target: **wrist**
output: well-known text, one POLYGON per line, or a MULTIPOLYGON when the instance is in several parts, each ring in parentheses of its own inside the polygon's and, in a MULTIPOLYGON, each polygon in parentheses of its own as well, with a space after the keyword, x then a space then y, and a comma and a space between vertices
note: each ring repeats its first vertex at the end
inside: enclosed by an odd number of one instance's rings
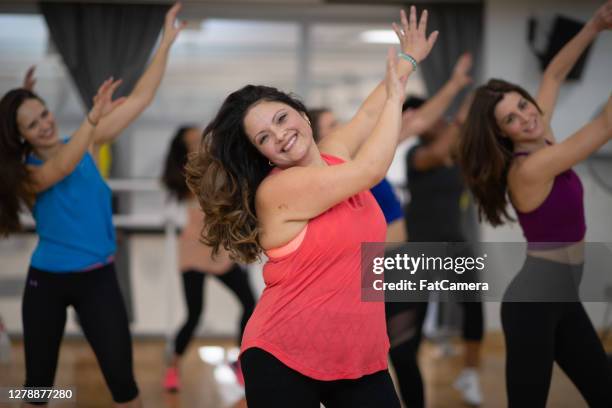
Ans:
POLYGON ((601 31, 605 30, 605 26, 602 24, 598 24, 597 20, 594 18, 592 18, 584 25, 583 30, 584 30, 588 33, 595 36, 599 34, 601 31))
POLYGON ((403 99, 401 96, 397 95, 388 95, 386 99, 386 103, 392 105, 397 105, 401 106, 403 103, 403 99))
POLYGON ((93 118, 90 111, 86 116, 86 119, 89 124, 93 127, 95 127, 98 125, 99 119, 96 119, 94 116, 93 118))
POLYGON ((400 49, 399 53, 403 53, 408 55, 414 58, 418 65, 419 64, 425 59, 421 56, 421 54, 415 50, 404 50, 400 48, 400 49))
POLYGON ((458 92, 462 90, 467 84, 467 82, 461 78, 459 77, 452 77, 450 81, 451 86, 453 89, 453 91, 458 92))
POLYGON ((413 71, 414 72, 416 72, 419 61, 413 54, 407 53, 403 51, 399 51, 401 52, 398 52, 398 57, 408 62, 412 65, 413 71))
POLYGON ((159 50, 163 52, 169 52, 173 42, 173 40, 164 38, 162 38, 161 42, 160 40, 159 50))

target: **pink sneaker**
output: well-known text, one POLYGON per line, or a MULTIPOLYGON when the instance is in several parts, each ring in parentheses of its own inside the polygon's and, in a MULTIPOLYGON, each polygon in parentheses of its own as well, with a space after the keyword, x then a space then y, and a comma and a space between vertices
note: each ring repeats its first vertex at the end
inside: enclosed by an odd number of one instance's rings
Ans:
POLYGON ((245 386, 245 382, 243 374, 241 368, 240 362, 241 361, 237 360, 234 362, 230 363, 230 366, 236 377, 238 384, 242 386, 243 387, 245 386))
POLYGON ((177 392, 180 388, 180 381, 177 367, 168 367, 166 371, 164 379, 163 384, 164 389, 169 392, 177 392))

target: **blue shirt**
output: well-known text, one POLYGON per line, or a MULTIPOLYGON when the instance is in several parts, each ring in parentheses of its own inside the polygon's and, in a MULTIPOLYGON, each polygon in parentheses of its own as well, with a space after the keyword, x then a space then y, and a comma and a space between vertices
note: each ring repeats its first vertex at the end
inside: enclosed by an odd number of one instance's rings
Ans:
POLYGON ((387 224, 389 224, 398 219, 403 218, 403 211, 399 200, 395 194, 391 185, 385 177, 379 184, 371 188, 371 191, 382 210, 387 224))
MULTIPOLYGON (((36 268, 52 272, 70 272, 82 270, 95 265, 107 263, 116 250, 115 233, 112 223, 111 191, 101 176, 90 153, 86 153, 72 173, 46 190, 37 194, 35 204, 32 211, 36 224, 36 230, 40 238, 31 259, 31 265, 36 268)), ((31 165, 40 165, 44 162, 31 154, 25 162, 31 165)))

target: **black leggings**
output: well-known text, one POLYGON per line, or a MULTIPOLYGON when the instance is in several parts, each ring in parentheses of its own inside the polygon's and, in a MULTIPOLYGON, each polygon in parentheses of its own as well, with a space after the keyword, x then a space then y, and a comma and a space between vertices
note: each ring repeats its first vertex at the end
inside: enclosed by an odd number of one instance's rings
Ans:
MULTIPOLYGON (((612 373, 608 364, 605 352, 594 328, 580 301, 566 302, 515 302, 503 301, 501 311, 502 324, 506 343, 506 381, 509 407, 545 407, 549 390, 554 361, 558 364, 576 386, 590 407, 612 407, 612 373)), ((554 262, 528 257, 524 266, 506 292, 505 298, 515 298, 538 285, 527 285, 526 280, 535 275, 544 273, 552 279, 566 275, 567 266, 554 262)), ((543 289, 553 285, 550 279, 548 285, 542 285, 543 289)))
POLYGON ((397 377, 401 400, 407 408, 421 408, 425 406, 424 386, 418 362, 418 352, 422 337, 422 330, 428 306, 428 302, 389 302, 385 304, 388 336, 390 341, 390 358, 397 377))
MULTIPOLYGON (((203 296, 206 277, 207 273, 201 271, 189 270, 182 273, 183 287, 188 314, 187 319, 176 335, 174 343, 175 353, 180 356, 184 353, 188 345, 199 322, 203 307, 203 296)), ((234 264, 231 269, 222 275, 214 275, 227 287, 236 295, 242 306, 242 311, 237 342, 240 345, 245 326, 253 311, 255 306, 255 299, 254 294, 249 282, 247 272, 238 265, 234 264)))
MULTIPOLYGON (((390 358, 397 377, 401 400, 407 408, 421 408, 425 406, 425 397, 424 386, 418 362, 418 352, 422 339, 422 331, 428 304, 427 302, 387 302, 385 306, 386 311, 387 331, 391 345, 390 350, 390 358)), ((483 306, 481 302, 461 302, 460 304, 463 309, 463 317, 462 334, 464 340, 473 341, 481 341, 483 336, 483 306)))
POLYGON ((387 370, 381 371, 352 380, 321 381, 310 378, 286 366, 272 355, 259 348, 250 348, 241 355, 241 365, 245 380, 245 389, 248 408, 319 408, 322 402, 326 408, 400 408, 400 404, 394 389, 392 381, 387 370))
POLYGON ((478 301, 465 301, 467 302, 449 303, 442 302, 438 303, 439 311, 438 316, 444 316, 447 308, 455 309, 458 305, 461 309, 461 317, 462 324, 461 329, 461 333, 463 340, 470 341, 482 341, 484 333, 484 315, 482 302, 478 301))
POLYGON ((81 327, 96 356, 106 382, 111 392, 114 401, 118 403, 131 401, 138 396, 138 389, 134 379, 132 357, 132 346, 126 311, 115 274, 114 264, 112 263, 90 271, 62 273, 47 272, 30 267, 23 296, 22 311, 26 372, 25 387, 51 387, 54 383, 60 345, 66 320, 66 311, 68 306, 73 306, 78 315, 81 327))

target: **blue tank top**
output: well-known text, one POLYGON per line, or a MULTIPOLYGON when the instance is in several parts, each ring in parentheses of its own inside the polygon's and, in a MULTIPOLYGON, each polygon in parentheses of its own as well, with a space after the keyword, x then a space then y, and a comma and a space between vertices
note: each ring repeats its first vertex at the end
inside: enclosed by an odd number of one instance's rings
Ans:
MULTIPOLYGON (((31 259, 31 265, 36 268, 52 272, 66 272, 81 271, 97 265, 107 263, 116 250, 115 233, 112 223, 111 191, 99 173, 91 155, 86 153, 73 172, 62 180, 43 192, 37 194, 35 204, 32 211, 39 240, 31 259)), ((31 154, 25 162, 31 165, 41 165, 43 161, 31 154)))
POLYGON ((395 194, 391 185, 385 177, 379 184, 371 188, 371 192, 375 198, 382 210, 387 224, 389 224, 398 219, 402 218, 404 215, 399 200, 395 194))

